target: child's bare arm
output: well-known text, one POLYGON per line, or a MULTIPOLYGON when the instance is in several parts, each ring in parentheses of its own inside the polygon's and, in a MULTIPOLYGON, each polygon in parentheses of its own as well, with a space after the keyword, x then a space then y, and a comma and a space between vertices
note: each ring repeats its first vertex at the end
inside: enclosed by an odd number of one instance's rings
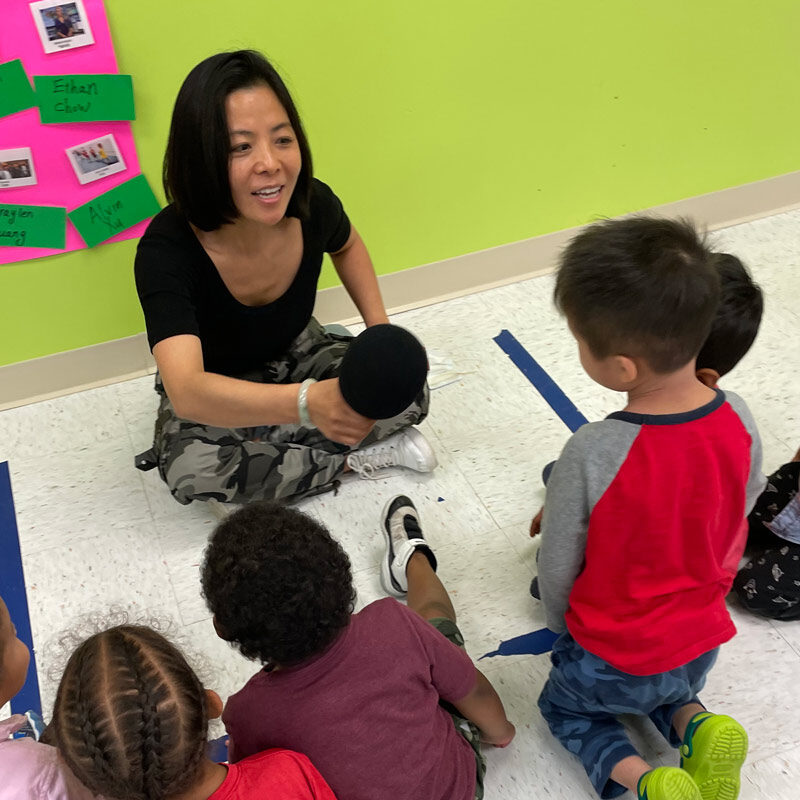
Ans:
POLYGON ((538 535, 541 531, 541 526, 544 509, 543 506, 534 517, 530 525, 529 534, 532 538, 538 535))
POLYGON ((461 700, 453 704, 463 717, 471 721, 480 729, 482 742, 499 747, 505 747, 511 742, 515 734, 515 729, 512 723, 508 721, 503 705, 495 689, 484 675, 476 668, 476 683, 472 691, 461 700))

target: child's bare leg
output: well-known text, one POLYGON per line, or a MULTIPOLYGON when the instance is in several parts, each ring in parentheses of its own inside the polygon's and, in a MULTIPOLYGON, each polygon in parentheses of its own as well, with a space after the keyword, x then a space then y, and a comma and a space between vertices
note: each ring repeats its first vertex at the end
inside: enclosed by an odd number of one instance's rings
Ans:
POLYGON ((415 552, 410 558, 407 564, 406 573, 408 584, 407 603, 409 607, 426 620, 432 618, 443 617, 456 622, 456 613, 448 594, 445 588, 432 568, 429 560, 426 555, 420 552, 415 552))
POLYGON ((643 775, 653 769, 646 761, 639 756, 630 755, 624 758, 614 766, 610 774, 611 779, 624 786, 635 794, 637 793, 639 781, 643 775))
POLYGON ((698 703, 690 703, 680 708, 674 715, 672 721, 672 725, 679 738, 683 741, 688 724, 692 718, 697 714, 706 711, 704 707, 698 703))

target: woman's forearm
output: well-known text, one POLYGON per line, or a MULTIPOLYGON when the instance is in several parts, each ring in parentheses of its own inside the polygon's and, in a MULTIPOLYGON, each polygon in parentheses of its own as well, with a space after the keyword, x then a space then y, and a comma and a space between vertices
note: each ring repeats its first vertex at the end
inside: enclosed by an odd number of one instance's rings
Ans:
POLYGON ((263 384, 206 372, 199 372, 171 381, 162 376, 166 390, 177 416, 206 425, 229 428, 251 427, 263 425, 276 425, 298 422, 297 397, 299 389, 298 384, 263 384))

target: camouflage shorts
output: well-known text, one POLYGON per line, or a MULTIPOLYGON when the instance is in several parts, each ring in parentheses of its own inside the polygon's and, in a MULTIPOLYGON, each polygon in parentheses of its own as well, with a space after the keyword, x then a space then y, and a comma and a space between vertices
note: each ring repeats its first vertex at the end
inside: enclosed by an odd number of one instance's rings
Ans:
MULTIPOLYGON (((486 763, 480 747, 480 732, 475 724, 461 716, 455 707, 444 701, 440 701, 440 705, 449 713, 458 732, 467 742, 474 752, 476 761, 476 777, 475 800, 482 800, 484 793, 484 780, 486 769, 486 763)), ((450 641, 462 648, 464 647, 464 638, 456 623, 448 618, 438 617, 427 620, 432 625, 450 641)))
POLYGON ((637 676, 624 673, 581 647, 568 632, 556 640, 551 658, 554 666, 538 700, 539 707, 554 736, 572 753, 580 759, 597 793, 603 798, 617 797, 627 790, 609 778, 613 767, 627 756, 638 755, 617 717, 623 714, 648 716, 665 738, 676 748, 681 744, 672 726, 672 718, 678 709, 691 702, 700 703, 697 694, 704 686, 707 674, 716 660, 718 649, 707 652, 687 664, 667 672, 646 676, 637 676))
MULTIPOLYGON (((177 501, 185 505, 195 500, 215 499, 227 503, 244 503, 251 500, 296 500, 334 487, 336 478, 344 469, 346 456, 352 448, 328 440, 316 429, 294 424, 229 429, 205 425, 177 417, 157 374, 155 387, 161 398, 155 429, 153 450, 137 459, 137 466, 147 469, 149 456, 177 501)), ((351 337, 327 332, 314 318, 294 341, 281 359, 265 364, 263 369, 240 377, 261 383, 298 383, 310 377, 320 380, 335 377, 351 337)), ((404 428, 422 421, 427 414, 429 394, 426 386, 413 404, 395 418, 378 421, 360 446, 368 446, 404 428)))

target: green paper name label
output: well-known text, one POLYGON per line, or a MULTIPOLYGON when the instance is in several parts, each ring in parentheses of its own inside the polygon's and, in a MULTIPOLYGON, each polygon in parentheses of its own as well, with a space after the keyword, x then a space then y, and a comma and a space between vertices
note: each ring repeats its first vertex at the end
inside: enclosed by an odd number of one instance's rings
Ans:
POLYGON ((161 208, 144 175, 140 175, 97 197, 69 213, 69 218, 89 247, 93 247, 147 218, 157 213, 161 208))
POLYGON ((20 59, 0 64, 0 118, 34 106, 36 102, 34 93, 20 59))
POLYGON ((58 207, 0 204, 0 246, 13 247, 38 247, 64 249, 66 236, 66 209, 58 207))
POLYGON ((70 75, 34 76, 36 98, 40 111, 41 123, 51 123, 135 120, 132 80, 130 75, 95 74, 91 75, 70 75))

